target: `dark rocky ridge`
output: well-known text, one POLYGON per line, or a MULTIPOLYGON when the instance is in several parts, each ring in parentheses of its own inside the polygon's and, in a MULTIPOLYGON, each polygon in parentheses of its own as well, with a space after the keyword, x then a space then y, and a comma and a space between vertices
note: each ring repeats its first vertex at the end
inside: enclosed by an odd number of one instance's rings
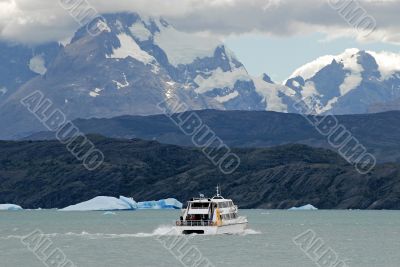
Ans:
MULTIPOLYGON (((203 122, 207 125, 227 144, 232 147, 269 147, 294 143, 331 149, 326 137, 317 132, 313 127, 302 115, 260 111, 227 111, 205 110, 196 112, 201 118, 203 122)), ((138 138, 148 140, 156 140, 162 143, 173 144, 183 146, 193 146, 190 137, 184 135, 170 119, 163 115, 145 117, 137 116, 125 116, 108 119, 100 119, 76 120, 75 124, 85 133, 92 133, 115 138, 138 138)), ((394 111, 385 113, 335 116, 338 120, 355 137, 376 157, 379 162, 400 162, 400 112, 394 111)), ((31 140, 54 139, 54 134, 44 132, 35 134, 25 139, 31 140)))
POLYGON ((309 203, 321 209, 400 209, 400 166, 396 164, 378 165, 371 173, 362 176, 333 152, 323 149, 317 149, 301 145, 289 145, 272 148, 256 149, 234 149, 241 159, 241 166, 231 175, 224 175, 206 159, 200 150, 162 144, 153 141, 109 139, 97 136, 89 137, 105 155, 106 162, 97 171, 88 172, 58 141, 48 141, 0 142, 0 203, 15 203, 27 208, 60 208, 101 195, 117 196, 121 195, 130 196, 137 200, 146 200, 173 197, 183 201, 201 192, 211 196, 217 183, 221 184, 224 196, 232 198, 243 208, 279 208, 284 209, 309 203))

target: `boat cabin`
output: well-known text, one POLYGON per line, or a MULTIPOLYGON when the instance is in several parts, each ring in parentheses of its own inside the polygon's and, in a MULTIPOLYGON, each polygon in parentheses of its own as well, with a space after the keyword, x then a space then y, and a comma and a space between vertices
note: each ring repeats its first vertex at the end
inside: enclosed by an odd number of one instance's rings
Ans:
POLYGON ((210 226, 221 225, 223 221, 232 220, 236 219, 238 217, 237 212, 237 206, 235 206, 232 200, 223 198, 217 188, 217 195, 212 198, 206 198, 202 195, 198 198, 193 198, 187 202, 187 207, 180 219, 177 223, 178 226, 210 226))

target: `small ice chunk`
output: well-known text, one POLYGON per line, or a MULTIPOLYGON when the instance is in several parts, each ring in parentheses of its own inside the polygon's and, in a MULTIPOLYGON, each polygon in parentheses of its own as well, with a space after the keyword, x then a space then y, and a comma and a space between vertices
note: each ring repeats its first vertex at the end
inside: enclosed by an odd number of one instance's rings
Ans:
POLYGON ((294 80, 293 79, 292 84, 294 87, 300 87, 300 83, 294 80))
POLYGON ((307 204, 307 205, 299 207, 293 207, 288 210, 318 210, 317 208, 310 204, 307 204))
POLYGON ((115 212, 107 211, 108 212, 104 212, 103 215, 116 215, 116 213, 115 212))

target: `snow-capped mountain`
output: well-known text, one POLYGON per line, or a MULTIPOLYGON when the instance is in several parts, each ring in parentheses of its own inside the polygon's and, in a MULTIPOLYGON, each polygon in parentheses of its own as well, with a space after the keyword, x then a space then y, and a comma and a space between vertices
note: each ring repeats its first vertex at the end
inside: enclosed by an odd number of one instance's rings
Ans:
POLYGON ((288 112, 297 113, 293 111, 294 100, 296 93, 294 90, 284 85, 274 83, 271 79, 266 73, 261 77, 254 77, 253 81, 255 85, 257 93, 263 98, 263 103, 266 111, 272 111, 288 113, 288 112))
MULTIPOLYGON (((220 41, 211 37, 180 32, 163 19, 144 18, 132 13, 104 14, 105 21, 99 20, 94 23, 102 24, 102 33, 94 37, 86 31, 86 27, 79 29, 68 44, 60 49, 52 62, 36 69, 41 75, 34 75, 26 82, 0 106, 0 125, 8 125, 7 129, 0 134, 0 138, 7 138, 17 133, 26 133, 44 129, 20 104, 19 100, 33 91, 40 89, 44 95, 52 101, 54 105, 64 111, 68 119, 98 117, 112 117, 122 115, 140 115, 157 114, 161 112, 157 104, 167 100, 185 104, 191 109, 216 109, 263 110, 265 107, 246 69, 220 41)), ((40 63, 40 59, 35 61, 40 63)))
POLYGON ((148 115, 162 113, 157 104, 167 101, 171 104, 185 103, 190 110, 209 109, 232 110, 263 110, 296 113, 295 102, 304 101, 309 107, 309 113, 352 114, 400 109, 400 55, 350 49, 339 55, 330 55, 319 58, 299 68, 282 84, 274 83, 266 73, 260 78, 251 77, 244 66, 220 40, 203 34, 191 34, 179 31, 163 19, 143 17, 133 13, 105 14, 103 19, 92 22, 101 26, 102 32, 96 36, 89 35, 85 26, 78 30, 68 43, 54 43, 33 47, 0 43, 0 128, 0 139, 14 138, 29 135, 34 132, 45 130, 42 124, 21 105, 20 100, 38 89, 52 102, 54 107, 63 111, 69 120, 80 118, 104 117, 108 118, 123 115, 148 115))
POLYGON ((383 53, 378 53, 370 51, 361 51, 357 49, 348 49, 344 53, 334 56, 328 55, 317 59, 301 67, 294 72, 284 84, 289 88, 295 91, 293 99, 302 99, 310 108, 311 113, 320 114, 329 112, 335 114, 351 114, 383 111, 387 103, 400 98, 400 55, 396 54, 383 53))

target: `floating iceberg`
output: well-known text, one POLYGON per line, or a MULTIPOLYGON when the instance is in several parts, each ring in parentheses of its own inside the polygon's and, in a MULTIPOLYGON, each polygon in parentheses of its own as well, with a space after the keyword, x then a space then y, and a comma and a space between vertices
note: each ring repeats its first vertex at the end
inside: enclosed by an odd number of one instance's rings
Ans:
POLYGON ((123 197, 122 196, 118 199, 114 197, 99 196, 87 201, 74 205, 69 206, 61 210, 64 211, 103 211, 126 210, 132 210, 136 209, 136 203, 133 199, 129 198, 123 197))
POLYGON ((0 210, 13 211, 23 210, 23 208, 17 205, 11 204, 0 204, 0 210))
POLYGON ((318 210, 317 208, 310 204, 307 205, 299 207, 295 207, 288 209, 291 210, 318 210))
POLYGON ((137 202, 132 199, 134 198, 123 197, 125 196, 120 196, 119 199, 129 206, 132 209, 136 209, 138 208, 138 204, 136 203, 137 202))
POLYGON ((64 211, 110 211, 125 210, 148 209, 181 209, 183 205, 177 200, 172 198, 156 201, 152 201, 136 202, 131 198, 120 196, 119 198, 103 196, 100 196, 84 202, 78 204, 69 206, 61 210, 64 211))
POLYGON ((157 201, 150 201, 138 202, 137 205, 138 209, 181 209, 183 205, 182 203, 177 200, 173 198, 167 198, 169 199, 164 199, 157 201))

